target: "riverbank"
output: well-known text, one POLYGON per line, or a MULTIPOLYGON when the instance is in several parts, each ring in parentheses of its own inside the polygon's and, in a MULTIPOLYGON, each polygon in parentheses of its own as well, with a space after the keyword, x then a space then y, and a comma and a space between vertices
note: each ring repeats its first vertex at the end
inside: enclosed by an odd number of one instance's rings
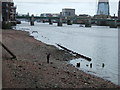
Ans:
POLYGON ((100 78, 84 73, 84 72, 77 69, 71 65, 68 64, 67 61, 79 57, 76 57, 63 50, 60 50, 54 46, 46 44, 34 39, 33 37, 29 36, 29 33, 24 31, 8 30, 3 30, 3 34, 2 32, 3 37, 2 39, 4 44, 16 55, 17 59, 18 60, 13 60, 9 59, 12 57, 3 49, 2 51, 3 57, 3 88, 117 88, 118 86, 108 81, 106 81, 100 78), (50 63, 47 63, 47 56, 50 52, 51 56, 50 54, 50 63))

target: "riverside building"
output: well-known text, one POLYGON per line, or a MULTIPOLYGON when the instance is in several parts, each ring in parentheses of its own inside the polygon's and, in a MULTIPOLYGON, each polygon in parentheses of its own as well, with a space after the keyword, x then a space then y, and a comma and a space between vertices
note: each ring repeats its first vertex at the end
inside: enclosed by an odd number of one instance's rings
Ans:
POLYGON ((62 8, 62 16, 67 17, 71 17, 75 16, 75 9, 68 8, 64 8, 63 10, 62 8))
POLYGON ((7 26, 5 25, 9 23, 9 25, 12 25, 16 23, 16 6, 15 8, 13 0, 0 0, 1 9, 0 20, 1 22, 2 20, 2 26, 3 28, 7 26))
POLYGON ((16 13, 16 6, 15 8, 13 0, 4 0, 4 2, 2 2, 2 17, 3 21, 15 21, 16 13))

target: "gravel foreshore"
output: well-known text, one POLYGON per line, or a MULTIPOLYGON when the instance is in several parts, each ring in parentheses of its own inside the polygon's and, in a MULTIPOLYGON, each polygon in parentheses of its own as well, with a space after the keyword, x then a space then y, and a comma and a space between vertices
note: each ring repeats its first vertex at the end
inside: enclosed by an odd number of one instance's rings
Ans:
POLYGON ((117 88, 119 89, 120 87, 114 84, 109 81, 106 81, 98 77, 91 75, 87 74, 84 72, 77 69, 73 66, 69 64, 68 65, 68 61, 79 57, 76 57, 69 53, 63 50, 61 50, 54 46, 50 45, 48 45, 42 42, 37 40, 30 36, 28 32, 15 30, 3 30, 2 35, 2 41, 5 46, 13 53, 16 55, 17 59, 17 60, 11 59, 11 55, 3 48, 2 50, 3 64, 3 82, 3 88, 117 88), (47 63, 47 55, 50 54, 50 61, 51 62, 47 63))

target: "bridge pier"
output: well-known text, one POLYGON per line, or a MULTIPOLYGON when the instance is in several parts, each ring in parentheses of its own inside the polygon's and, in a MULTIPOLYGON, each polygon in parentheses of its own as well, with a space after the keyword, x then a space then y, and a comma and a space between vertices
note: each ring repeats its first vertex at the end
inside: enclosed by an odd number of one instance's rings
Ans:
POLYGON ((110 23, 110 28, 117 28, 117 20, 116 20, 112 23, 110 23))
POLYGON ((45 20, 42 20, 42 23, 45 23, 45 20))
POLYGON ((103 20, 104 21, 97 21, 97 25, 100 26, 108 26, 109 25, 107 21, 103 20))
POLYGON ((30 21, 30 25, 33 26, 34 26, 34 15, 32 14, 30 21))
POLYGON ((57 26, 62 26, 62 22, 58 22, 57 26))
POLYGON ((72 21, 71 20, 67 20, 67 25, 72 25, 72 21))
POLYGON ((52 25, 53 23, 51 19, 49 19, 49 25, 52 25))
POLYGON ((62 26, 62 19, 61 17, 57 24, 57 26, 62 26))
POLYGON ((85 22, 85 27, 91 27, 91 19, 90 19, 85 22))

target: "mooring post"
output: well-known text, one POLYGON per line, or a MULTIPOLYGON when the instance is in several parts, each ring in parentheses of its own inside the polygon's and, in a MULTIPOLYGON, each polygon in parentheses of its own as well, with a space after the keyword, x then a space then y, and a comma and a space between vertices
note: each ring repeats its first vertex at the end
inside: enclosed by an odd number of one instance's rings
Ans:
POLYGON ((48 55, 47 53, 47 63, 49 63, 50 56, 50 52, 48 55))
POLYGON ((1 41, 0 43, 5 50, 12 56, 12 59, 17 59, 15 55, 5 46, 1 41))
POLYGON ((103 62, 102 65, 103 69, 105 65, 103 62))
POLYGON ((90 68, 92 68, 92 63, 90 63, 90 68))
POLYGON ((30 25, 33 26, 34 26, 34 15, 32 14, 30 21, 30 25))
POLYGON ((80 67, 80 63, 76 63, 78 64, 75 66, 80 67))

